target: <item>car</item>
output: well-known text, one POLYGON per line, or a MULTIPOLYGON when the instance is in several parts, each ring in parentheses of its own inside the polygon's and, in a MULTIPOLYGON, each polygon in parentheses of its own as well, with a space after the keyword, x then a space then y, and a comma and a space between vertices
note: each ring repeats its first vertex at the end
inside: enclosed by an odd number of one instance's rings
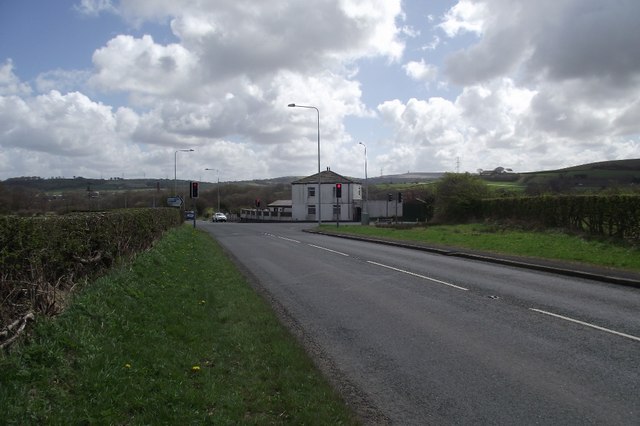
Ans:
POLYGON ((212 221, 215 222, 226 222, 227 220, 227 219, 226 215, 220 212, 216 212, 212 217, 212 221))

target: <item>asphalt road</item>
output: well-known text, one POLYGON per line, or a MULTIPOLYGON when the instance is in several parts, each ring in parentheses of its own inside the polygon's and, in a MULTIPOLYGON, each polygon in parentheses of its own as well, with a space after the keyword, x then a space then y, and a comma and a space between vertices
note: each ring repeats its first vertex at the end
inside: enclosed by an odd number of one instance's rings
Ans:
MULTIPOLYGON (((342 380, 351 384, 393 424, 575 424, 640 425, 640 289, 631 288, 405 249, 302 232, 303 224, 248 224, 199 222, 198 226, 209 231, 286 311, 309 339, 329 358, 342 380)), ((355 399, 345 394, 345 398, 358 408, 355 399)), ((381 419, 365 418, 366 423, 381 419)))

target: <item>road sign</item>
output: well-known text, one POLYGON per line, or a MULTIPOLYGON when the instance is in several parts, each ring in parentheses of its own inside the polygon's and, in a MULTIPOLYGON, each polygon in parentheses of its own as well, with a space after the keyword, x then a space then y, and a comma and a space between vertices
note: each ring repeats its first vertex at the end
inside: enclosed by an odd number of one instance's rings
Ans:
POLYGON ((167 205, 171 207, 181 207, 183 200, 180 196, 175 196, 177 197, 168 197, 167 200, 167 205))

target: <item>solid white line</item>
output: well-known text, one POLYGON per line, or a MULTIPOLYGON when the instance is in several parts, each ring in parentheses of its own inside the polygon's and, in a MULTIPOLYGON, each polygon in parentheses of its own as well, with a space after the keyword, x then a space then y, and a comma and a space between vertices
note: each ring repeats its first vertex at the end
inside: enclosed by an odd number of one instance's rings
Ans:
POLYGON ((389 269, 394 271, 399 272, 420 278, 441 284, 465 291, 468 291, 468 289, 463 287, 432 278, 418 274, 408 271, 400 269, 390 266, 375 262, 371 261, 366 261, 368 263, 389 269))
POLYGON ((330 252, 341 255, 346 257, 350 257, 349 256, 348 254, 337 251, 323 247, 311 244, 307 244, 312 247, 330 252))
POLYGON ((300 241, 284 237, 280 236, 278 236, 278 238, 283 240, 296 243, 300 243, 300 241))
POLYGON ((637 341, 640 341, 640 337, 638 337, 602 327, 564 316, 541 310, 540 309, 530 308, 530 310, 547 315, 561 319, 579 324, 599 330, 637 341))

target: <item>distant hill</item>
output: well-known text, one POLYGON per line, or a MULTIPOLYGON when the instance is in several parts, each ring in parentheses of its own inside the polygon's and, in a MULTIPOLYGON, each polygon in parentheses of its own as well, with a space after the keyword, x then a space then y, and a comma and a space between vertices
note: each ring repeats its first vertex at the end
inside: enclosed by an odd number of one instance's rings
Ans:
POLYGON ((640 172, 640 158, 638 159, 614 160, 584 164, 556 170, 523 173, 521 174, 556 173, 578 172, 585 171, 595 171, 599 170, 620 171, 640 172))
MULTIPOLYGON (((640 184, 640 159, 634 159, 598 162, 574 166, 562 169, 532 172, 519 173, 519 183, 526 185, 531 183, 540 184, 546 183, 552 180, 564 179, 568 185, 595 187, 608 186, 614 184, 640 184)), ((105 192, 141 191, 158 189, 163 190, 172 190, 175 182, 171 179, 122 179, 118 178, 104 179, 94 179, 81 177, 63 178, 18 177, 8 179, 0 182, 5 188, 26 188, 51 194, 66 192, 94 191, 105 192)), ((412 172, 401 174, 368 177, 368 185, 393 184, 416 184, 432 182, 444 176, 444 172, 412 172)), ((225 180, 224 185, 231 185, 243 187, 267 188, 265 187, 288 185, 292 182, 301 178, 301 176, 285 176, 273 178, 230 182, 225 180)), ((216 187, 216 182, 205 182, 201 182, 201 191, 207 191, 216 187)), ((180 187, 186 187, 189 182, 179 179, 176 184, 180 187)), ((351 178, 356 181, 365 181, 361 178, 351 178)))
POLYGON ((410 173, 372 177, 368 177, 368 183, 372 185, 381 184, 415 183, 424 183, 440 179, 445 174, 442 172, 431 172, 427 173, 413 172, 415 173, 410 173))
POLYGON ((621 160, 598 162, 581 165, 555 170, 522 173, 520 183, 529 186, 535 186, 548 187, 554 190, 561 191, 572 188, 596 190, 613 187, 633 187, 640 186, 640 159, 621 160))

